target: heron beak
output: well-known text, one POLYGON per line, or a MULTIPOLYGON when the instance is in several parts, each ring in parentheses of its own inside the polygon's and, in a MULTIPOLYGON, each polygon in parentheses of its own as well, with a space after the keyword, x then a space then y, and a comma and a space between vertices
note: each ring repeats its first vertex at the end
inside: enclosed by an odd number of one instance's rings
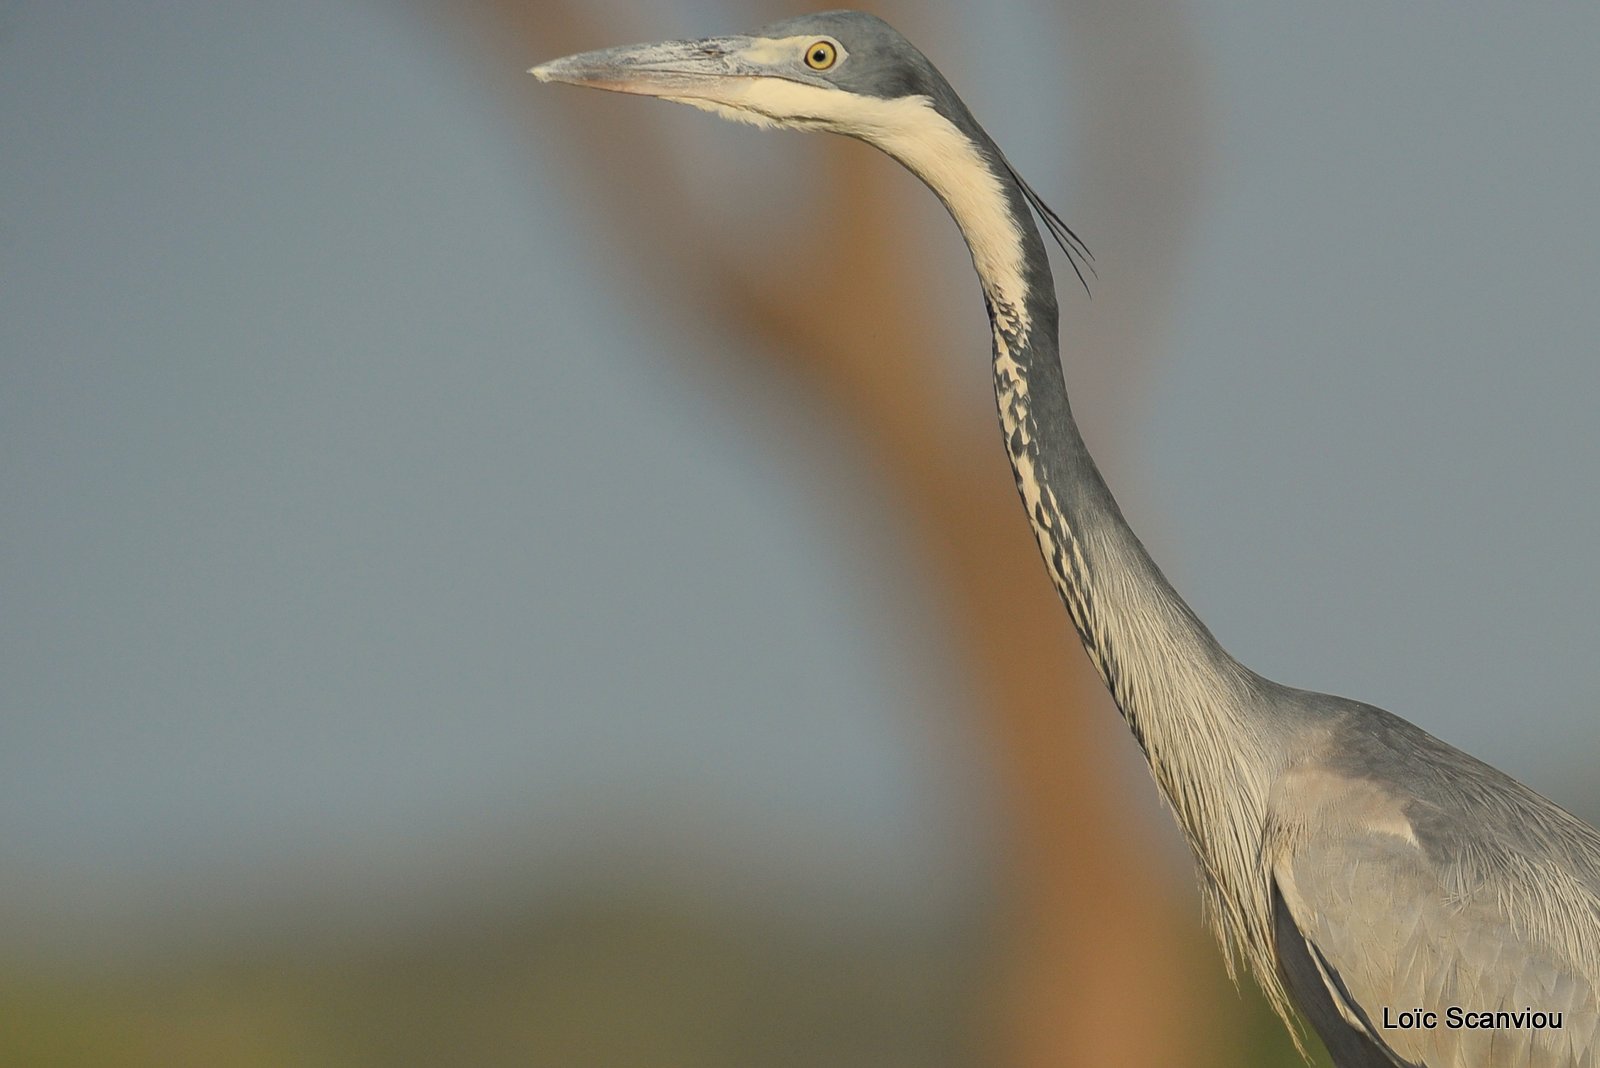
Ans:
POLYGON ((559 82, 619 92, 689 100, 693 99, 722 100, 735 80, 771 74, 745 56, 755 39, 748 37, 724 37, 692 41, 678 41, 612 48, 573 55, 536 66, 528 72, 544 82, 559 82))

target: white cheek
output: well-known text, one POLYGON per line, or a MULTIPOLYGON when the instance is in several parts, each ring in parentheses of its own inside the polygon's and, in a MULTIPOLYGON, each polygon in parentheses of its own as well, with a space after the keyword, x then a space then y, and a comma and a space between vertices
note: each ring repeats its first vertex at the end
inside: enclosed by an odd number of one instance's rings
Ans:
MULTIPOLYGON (((728 96, 725 108, 706 107, 738 121, 806 129, 825 129, 865 139, 897 159, 925 181, 945 203, 964 234, 991 301, 1010 313, 1005 326, 1018 334, 1027 332, 1022 296, 1025 292, 1021 232, 1014 220, 1004 185, 974 143, 933 107, 931 99, 924 96, 885 100, 773 78, 750 80, 728 96)), ((685 101, 704 107, 704 101, 685 101)))
POLYGON ((742 109, 718 102, 700 98, 667 96, 662 99, 691 106, 731 121, 748 124, 764 128, 775 128, 783 124, 767 115, 758 112, 742 109))

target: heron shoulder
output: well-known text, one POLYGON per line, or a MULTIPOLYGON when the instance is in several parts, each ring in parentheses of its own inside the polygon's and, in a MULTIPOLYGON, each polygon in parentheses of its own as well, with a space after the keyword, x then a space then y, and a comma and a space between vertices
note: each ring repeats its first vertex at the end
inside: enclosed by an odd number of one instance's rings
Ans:
POLYGON ((1274 903, 1275 953, 1283 981, 1332 1048, 1386 1050, 1395 1063, 1588 1066, 1600 1061, 1600 834, 1549 800, 1404 720, 1370 706, 1343 701, 1341 709, 1302 733, 1303 746, 1272 784, 1263 850, 1263 873, 1274 903), (1561 1021, 1555 1029, 1468 1030, 1394 1027, 1386 1014, 1415 1008, 1437 1012, 1442 1021, 1449 1010, 1540 1011, 1561 1021))
POLYGON ((1504 772, 1448 744, 1402 718, 1373 706, 1326 697, 1332 709, 1302 731, 1302 745, 1274 784, 1269 803, 1274 819, 1289 828, 1355 831, 1362 829, 1403 839, 1440 866, 1467 865, 1485 879, 1530 865, 1563 867, 1572 880, 1600 899, 1600 832, 1504 772))
POLYGON ((1600 832, 1509 776, 1383 710, 1352 702, 1276 780, 1270 793, 1264 864, 1303 926, 1315 916, 1341 912, 1333 888, 1358 880, 1399 914, 1415 916, 1443 940, 1482 936, 1487 946, 1516 943, 1538 960, 1558 962, 1593 986, 1600 983, 1600 832))

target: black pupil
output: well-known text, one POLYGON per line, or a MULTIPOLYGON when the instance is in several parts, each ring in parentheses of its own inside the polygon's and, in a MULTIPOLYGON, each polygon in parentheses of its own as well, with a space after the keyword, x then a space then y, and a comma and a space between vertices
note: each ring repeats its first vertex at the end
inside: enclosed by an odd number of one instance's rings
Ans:
POLYGON ((825 62, 828 57, 827 51, 823 47, 819 47, 813 51, 812 56, 814 62, 820 64, 825 62))

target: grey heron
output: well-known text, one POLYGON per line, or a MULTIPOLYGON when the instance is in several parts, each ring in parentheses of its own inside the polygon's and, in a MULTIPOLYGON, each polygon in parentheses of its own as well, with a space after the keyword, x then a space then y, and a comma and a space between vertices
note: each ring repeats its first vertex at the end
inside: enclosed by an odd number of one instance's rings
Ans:
POLYGON ((1208 916, 1230 959, 1241 959, 1292 1032, 1291 1005, 1299 1008, 1340 1066, 1600 1066, 1600 833, 1533 790, 1384 710, 1356 701, 1287 687, 1252 672, 1227 653, 1171 586, 1127 524, 1074 423, 1060 361, 1057 298, 1036 212, 1083 279, 1088 250, 1028 187, 937 69, 897 31, 869 14, 833 12, 784 20, 754 34, 606 49, 554 60, 531 70, 540 79, 671 99, 741 122, 843 134, 873 144, 908 168, 942 201, 967 242, 991 322, 994 385, 1003 440, 1026 515, 1052 580, 1093 663, 1131 729, 1195 856, 1208 916))

